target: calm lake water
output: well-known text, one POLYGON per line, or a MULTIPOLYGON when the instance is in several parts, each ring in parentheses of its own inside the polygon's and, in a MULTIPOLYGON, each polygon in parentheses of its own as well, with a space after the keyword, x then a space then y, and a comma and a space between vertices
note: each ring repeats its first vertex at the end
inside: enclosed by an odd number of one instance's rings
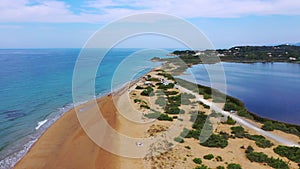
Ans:
MULTIPOLYGON (((238 98, 243 101, 248 109, 252 112, 258 115, 272 119, 296 124, 300 125, 300 64, 282 63, 255 63, 251 64, 235 63, 222 62, 223 67, 226 79, 227 94, 238 98)), ((192 78, 191 73, 193 74, 197 82, 202 85, 211 86, 209 77, 205 67, 213 67, 213 65, 203 65, 196 65, 190 68, 184 73, 188 74, 180 77, 187 80, 192 78)))

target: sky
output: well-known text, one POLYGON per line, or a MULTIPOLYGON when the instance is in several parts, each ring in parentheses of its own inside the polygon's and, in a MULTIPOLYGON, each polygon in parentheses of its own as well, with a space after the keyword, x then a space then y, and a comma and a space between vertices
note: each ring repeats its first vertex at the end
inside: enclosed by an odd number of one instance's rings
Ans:
MULTIPOLYGON (((238 45, 274 45, 288 43, 296 43, 300 42, 300 1, 294 0, 187 0, 183 1, 177 0, 154 0, 152 1, 132 0, 26 0, 0 0, 0 48, 81 48, 92 35, 98 30, 112 22, 129 15, 151 12, 167 14, 176 16, 185 20, 196 26, 211 42, 215 48, 228 48, 238 45)), ((155 35, 151 36, 132 38, 118 46, 122 47, 171 48, 177 48, 182 47, 182 44, 172 39, 155 35)))

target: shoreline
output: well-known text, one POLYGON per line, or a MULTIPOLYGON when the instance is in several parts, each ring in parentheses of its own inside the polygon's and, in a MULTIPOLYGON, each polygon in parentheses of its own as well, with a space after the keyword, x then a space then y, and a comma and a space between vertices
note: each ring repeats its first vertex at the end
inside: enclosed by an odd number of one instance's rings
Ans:
MULTIPOLYGON (((66 114, 70 112, 75 110, 75 107, 82 106, 87 104, 93 100, 88 100, 76 104, 72 103, 68 103, 62 107, 56 109, 58 109, 56 112, 52 113, 46 117, 42 120, 37 122, 38 129, 35 129, 34 133, 33 133, 25 138, 21 138, 25 141, 23 145, 23 149, 17 151, 7 156, 3 159, 0 162, 0 168, 3 169, 1 168, 7 169, 7 167, 12 168, 16 166, 31 150, 44 134, 58 121, 66 114), (41 125, 39 124, 44 121, 47 121, 41 125), (25 139, 30 136, 30 139, 25 139)), ((116 87, 115 89, 109 91, 109 90, 101 92, 102 93, 97 94, 95 99, 97 102, 105 97, 112 96, 110 95, 120 94, 126 91, 125 89, 129 86, 133 85, 142 78, 146 74, 150 72, 159 67, 155 67, 148 71, 144 74, 132 81, 129 81, 116 87)), ((5 146, 4 151, 6 147, 5 146)))
MULTIPOLYGON (((31 144, 30 145, 26 147, 26 151, 21 153, 20 159, 19 159, 12 163, 14 165, 10 166, 15 168, 22 159, 25 158, 28 153, 30 153, 31 149, 35 146, 36 143, 40 141, 40 140, 43 136, 48 130, 65 116, 67 116, 66 114, 70 113, 75 110, 76 107, 83 106, 89 104, 89 103, 94 100, 88 100, 90 101, 85 101, 74 105, 74 103, 67 104, 68 107, 66 109, 68 109, 58 115, 58 116, 59 117, 55 116, 56 118, 51 124, 47 124, 50 125, 42 132, 38 135, 38 137, 33 140, 30 141, 31 144)), ((121 85, 110 91, 103 92, 102 94, 98 94, 95 99, 97 103, 101 102, 104 98, 109 97, 110 97, 113 95, 120 95, 126 92, 127 88, 129 88, 134 85, 139 81, 148 73, 154 70, 155 69, 160 68, 160 66, 158 67, 152 68, 152 69, 148 71, 144 74, 132 81, 129 81, 124 84, 121 85)), ((44 127, 45 123, 44 125, 41 125, 40 128, 44 127)), ((62 108, 58 108, 61 109, 65 109, 65 106, 62 108)), ((51 119, 46 122, 48 122, 53 119, 51 119)), ((15 152, 18 154, 21 152, 15 152)), ((116 128, 118 127, 116 126, 115 126, 116 128)), ((23 151, 25 150, 20 150, 23 151)))
MULTIPOLYGON (((56 142, 52 140, 54 137, 56 140, 63 139, 61 138, 55 138, 57 132, 54 130, 59 130, 58 127, 52 127, 55 126, 64 126, 71 129, 75 128, 77 133, 78 132, 84 135, 84 133, 80 125, 76 124, 77 117, 75 111, 75 107, 66 112, 43 133, 21 160, 16 163, 15 168, 23 168, 22 165, 31 165, 25 161, 28 159, 38 159, 39 153, 34 153, 40 151, 46 148, 47 146, 40 142, 49 141, 47 143, 56 142), (72 119, 72 124, 68 124, 62 125, 67 122, 68 117, 72 119), (74 120, 74 112, 76 118, 74 120), (46 134, 51 133, 53 134, 46 134)), ((88 145, 90 151, 94 152, 94 162, 101 165, 106 164, 104 168, 106 167, 111 168, 115 168, 116 166, 120 167, 119 164, 120 161, 125 162, 131 159, 124 159, 115 155, 111 154, 100 148, 88 138, 84 138, 84 142, 88 145), (106 159, 104 161, 98 159, 106 159), (96 153, 93 151, 97 151, 96 153), (110 165, 107 163, 111 163, 110 165)), ((112 103, 105 108, 111 109, 115 109, 113 101, 112 95, 120 95, 116 97, 118 97, 125 92, 126 92, 127 86, 132 86, 136 84, 139 80, 143 78, 145 74, 131 82, 128 82, 121 87, 114 90, 105 95, 96 98, 100 110, 103 103, 111 102, 112 103)), ((109 113, 103 116, 111 116, 111 124, 113 121, 113 127, 117 129, 120 127, 118 122, 116 122, 116 110, 112 115, 110 110, 109 113)), ((56 167, 60 164, 70 167, 73 165, 62 161, 62 163, 57 162, 52 165, 48 165, 47 168, 56 167)), ((75 146, 69 145, 73 151, 71 151, 79 157, 75 158, 74 156, 73 160, 80 159, 80 153, 78 154, 75 146)), ((91 162, 88 159, 82 159, 83 163, 91 162)), ((90 101, 84 103, 77 106, 81 106, 88 105, 90 101)), ((152 69, 148 72, 146 74, 154 70, 160 68, 158 67, 152 69)), ((59 136, 68 139, 71 139, 64 135, 59 136)), ((45 165, 44 163, 40 162, 39 165, 45 165)), ((34 167, 38 166, 35 163, 33 166, 34 167)), ((78 152, 86 151, 87 150, 82 150, 78 152)), ((135 161, 139 166, 139 162, 135 161)), ((87 137, 86 135, 80 137, 87 137)), ((42 154, 46 152, 41 152, 42 154)))
MULTIPOLYGON (((269 120, 270 121, 276 122, 288 125, 289 126, 293 126, 299 129, 300 131, 300 122, 296 123, 295 122, 281 121, 273 117, 269 117, 265 116, 253 111, 249 111, 251 115, 255 116, 256 119, 258 119, 258 122, 265 121, 269 120)), ((294 64, 296 63, 286 62, 242 62, 226 61, 222 61, 217 63, 212 63, 214 64, 223 63, 221 62, 227 63, 240 64, 271 64, 275 63, 290 64, 294 64)), ((241 100, 241 98, 232 95, 226 94, 228 96, 236 99, 242 102, 247 110, 249 110, 248 106, 247 108, 245 102, 241 100)), ((193 83, 189 78, 188 76, 185 76, 185 74, 181 74, 183 75, 175 76, 179 78, 190 82, 193 83)), ((188 68, 192 68, 194 66, 207 64, 205 63, 197 63, 199 64, 192 65, 188 68)), ((194 83, 201 86, 205 86, 206 87, 211 88, 211 87, 204 84, 198 83, 194 83)), ((219 91, 219 89, 215 89, 213 90, 217 90, 219 91)), ((219 92, 224 93, 225 92, 221 91, 219 92)))

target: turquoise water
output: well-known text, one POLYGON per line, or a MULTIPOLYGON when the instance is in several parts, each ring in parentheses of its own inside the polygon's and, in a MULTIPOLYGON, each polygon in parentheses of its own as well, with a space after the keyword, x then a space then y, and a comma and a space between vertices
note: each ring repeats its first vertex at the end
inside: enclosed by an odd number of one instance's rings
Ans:
MULTIPOLYGON (((73 71, 80 49, 11 49, 7 50, 3 49, 0 52, 0 87, 0 150, 0 168, 6 168, 12 165, 25 154, 27 150, 45 130, 65 112, 73 107, 72 100, 72 81, 73 71)), ((123 85, 131 79, 135 79, 155 67, 161 64, 148 61, 155 56, 165 56, 169 51, 140 50, 138 49, 112 49, 105 57, 101 63, 96 75, 95 92, 95 96, 101 96, 123 85)), ((85 70, 89 70, 88 65, 85 70)))
MULTIPOLYGON (((300 98, 300 64, 284 63, 257 63, 249 64, 224 62, 222 63, 218 63, 223 65, 226 79, 227 94, 238 98, 243 101, 248 109, 252 112, 258 115, 280 121, 292 123, 300 125, 300 106, 299 102, 300 98)), ((211 86, 210 80, 207 72, 204 66, 213 67, 213 65, 195 65, 187 70, 186 76, 180 76, 185 79, 191 79, 191 75, 187 72, 191 71, 195 77, 197 83, 208 86, 211 86)))

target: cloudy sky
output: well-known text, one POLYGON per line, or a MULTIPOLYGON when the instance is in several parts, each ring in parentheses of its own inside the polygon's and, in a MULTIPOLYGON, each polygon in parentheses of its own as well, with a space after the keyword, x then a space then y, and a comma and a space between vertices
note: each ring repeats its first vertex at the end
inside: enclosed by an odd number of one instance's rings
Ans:
MULTIPOLYGON (((59 48, 82 47, 91 35, 97 30, 111 22, 128 15, 137 14, 145 12, 156 12, 174 15, 184 19, 193 24, 207 36, 216 48, 227 48, 236 45, 267 45, 300 42, 300 1, 294 0, 184 0, 155 0, 151 1, 131 0, 28 0, 0 0, 0 48, 59 48)), ((132 41, 123 47, 178 47, 178 44, 174 43, 170 40, 161 40, 165 43, 147 43, 153 46, 144 46, 136 41, 132 41)))

